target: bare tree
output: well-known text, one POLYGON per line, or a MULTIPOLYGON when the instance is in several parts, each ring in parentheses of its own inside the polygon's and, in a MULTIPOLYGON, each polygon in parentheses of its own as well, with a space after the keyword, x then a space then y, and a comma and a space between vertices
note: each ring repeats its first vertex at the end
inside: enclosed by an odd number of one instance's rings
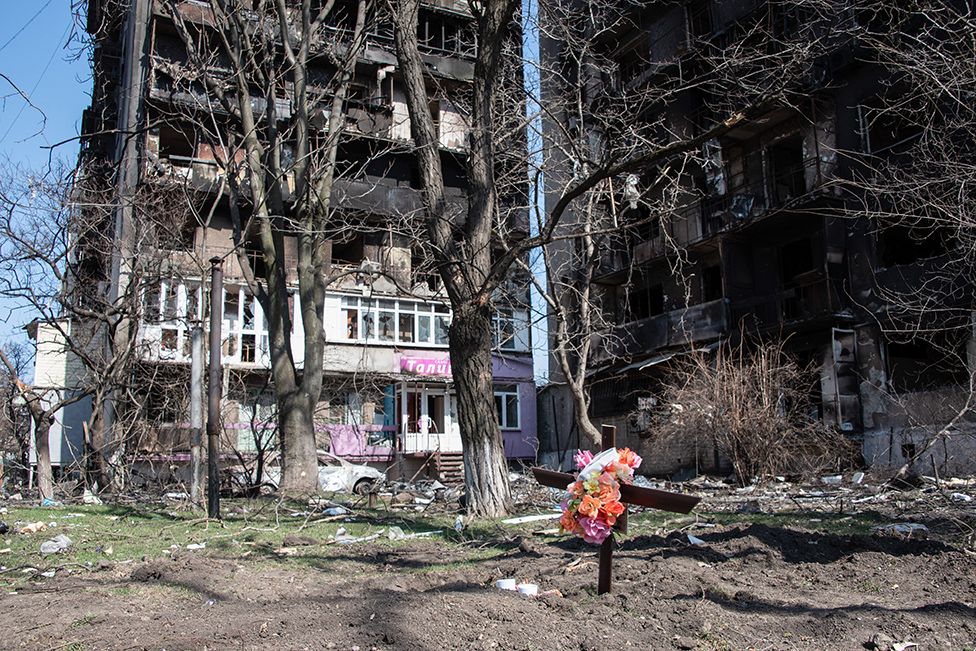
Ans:
POLYGON ((18 378, 26 377, 31 357, 25 343, 9 342, 3 346, 4 353, 15 370, 12 374, 5 365, 0 371, 0 400, 2 404, 0 411, 0 452, 10 459, 17 459, 13 464, 3 461, 3 483, 12 482, 19 482, 26 485, 29 465, 30 435, 30 415, 26 410, 21 391, 17 383, 18 378))
POLYGON ((276 397, 283 470, 281 490, 291 495, 317 491, 314 415, 321 393, 325 339, 322 321, 326 287, 335 279, 329 277, 329 242, 349 224, 335 225, 332 204, 340 148, 347 122, 348 90, 373 9, 367 0, 348 3, 272 0, 212 0, 203 6, 168 0, 164 4, 182 43, 185 53, 164 63, 172 80, 171 101, 155 103, 162 119, 191 129, 191 138, 208 144, 223 172, 221 188, 227 187, 226 208, 230 213, 237 259, 253 295, 259 300, 268 321, 273 382, 276 397), (291 261, 295 260, 304 339, 300 363, 289 341, 292 329, 287 278, 291 261), (256 244, 260 269, 247 255, 250 243, 256 244), (286 252, 291 240, 296 242, 294 257, 286 252), (180 104, 181 93, 196 100, 180 104))
MULTIPOLYGON (((39 459, 39 483, 44 497, 50 497, 50 463, 47 439, 53 420, 64 408, 82 401, 90 401, 89 415, 83 425, 82 471, 88 485, 121 487, 122 474, 117 474, 124 456, 122 424, 110 430, 104 426, 107 409, 117 410, 111 401, 112 395, 128 386, 133 366, 143 356, 142 342, 134 330, 144 308, 144 290, 159 285, 162 266, 172 253, 160 244, 172 237, 165 219, 181 211, 182 202, 160 193, 141 192, 136 203, 137 226, 132 232, 132 249, 139 261, 124 292, 111 293, 105 271, 111 258, 120 252, 110 224, 117 197, 98 172, 82 167, 69 173, 64 165, 41 176, 19 169, 6 169, 0 184, 3 215, 0 219, 0 293, 17 312, 33 315, 34 338, 45 362, 56 364, 54 374, 34 378, 34 386, 29 386, 18 372, 16 380, 33 419, 39 459)), ((5 364, 13 375, 15 364, 5 364)))

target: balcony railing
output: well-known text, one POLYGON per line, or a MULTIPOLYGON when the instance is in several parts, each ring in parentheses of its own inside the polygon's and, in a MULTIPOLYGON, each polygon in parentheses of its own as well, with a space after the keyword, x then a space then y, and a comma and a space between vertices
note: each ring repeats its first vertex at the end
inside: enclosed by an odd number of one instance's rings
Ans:
POLYGON ((713 340, 729 331, 730 317, 729 303, 727 299, 721 299, 665 313, 614 327, 607 331, 593 336, 590 363, 598 364, 643 353, 650 353, 658 349, 701 341, 713 340))
POLYGON ((806 159, 797 165, 791 166, 774 175, 765 176, 761 179, 753 180, 746 178, 743 173, 728 178, 728 189, 724 195, 708 197, 699 204, 702 222, 702 234, 709 235, 720 232, 778 209, 800 202, 825 183, 827 175, 824 162, 818 155, 806 159))
POLYGON ((830 314, 844 307, 836 287, 820 273, 812 273, 806 278, 795 282, 793 286, 774 293, 732 301, 732 315, 734 324, 752 328, 767 329, 809 320, 830 314))

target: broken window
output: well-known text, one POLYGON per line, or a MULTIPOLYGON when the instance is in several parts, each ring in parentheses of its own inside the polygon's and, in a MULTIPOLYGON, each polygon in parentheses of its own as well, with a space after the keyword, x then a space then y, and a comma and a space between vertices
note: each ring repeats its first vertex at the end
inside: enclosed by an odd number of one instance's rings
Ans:
POLYGON ((889 341, 886 345, 889 377, 893 389, 897 392, 925 391, 950 386, 960 386, 968 383, 969 377, 965 342, 966 336, 965 331, 944 334, 927 340, 919 338, 904 342, 889 341))
POLYGON ((364 244, 362 236, 356 235, 347 240, 332 242, 332 264, 340 266, 347 265, 358 265, 363 260, 364 256, 363 248, 364 244))
POLYGON ((630 301, 631 320, 640 320, 664 313, 664 293, 662 284, 655 284, 653 285, 632 290, 629 297, 630 301))
POLYGON ((805 194, 806 190, 804 171, 803 144, 802 136, 796 134, 767 147, 767 152, 770 170, 770 187, 775 203, 781 204, 805 194))
POLYGON ((160 159, 167 159, 174 164, 186 164, 195 156, 195 149, 194 138, 185 130, 166 125, 162 125, 159 130, 159 144, 158 151, 160 159))
POLYGON ((455 20, 448 16, 434 12, 423 12, 418 22, 418 38, 420 49, 430 53, 451 56, 470 56, 473 52, 476 38, 471 28, 463 22, 455 20))
POLYGON ((875 97, 867 100, 858 107, 858 118, 862 149, 865 153, 872 155, 898 155, 906 153, 922 134, 922 127, 890 108, 891 102, 882 98, 875 97))
POLYGON ((705 266, 702 271, 702 302, 708 302, 721 299, 723 295, 721 268, 719 264, 705 266))
POLYGON ((687 6, 688 33, 694 39, 701 39, 710 37, 713 33, 712 4, 712 0, 696 0, 687 6))

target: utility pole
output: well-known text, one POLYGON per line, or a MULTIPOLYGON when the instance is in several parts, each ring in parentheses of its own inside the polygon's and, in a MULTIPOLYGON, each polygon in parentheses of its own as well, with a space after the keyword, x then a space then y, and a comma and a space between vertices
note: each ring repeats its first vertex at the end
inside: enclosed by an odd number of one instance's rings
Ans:
POLYGON ((202 432, 204 424, 203 403, 204 363, 204 330, 200 322, 195 322, 191 329, 191 385, 190 394, 191 442, 191 501, 198 506, 203 506, 202 439, 202 432))
POLYGON ((208 443, 208 517, 215 519, 220 519, 218 449, 221 426, 220 422, 221 376, 221 330, 223 295, 223 275, 220 256, 210 259, 211 266, 210 309, 210 332, 209 347, 207 435, 208 443))

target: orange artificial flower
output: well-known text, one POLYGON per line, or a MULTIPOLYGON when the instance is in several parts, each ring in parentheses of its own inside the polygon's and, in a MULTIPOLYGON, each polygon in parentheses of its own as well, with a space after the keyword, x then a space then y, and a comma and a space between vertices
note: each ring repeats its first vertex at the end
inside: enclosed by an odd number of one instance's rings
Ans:
POLYGON ((624 448, 619 451, 619 462, 624 465, 625 465, 632 469, 637 467, 641 461, 640 457, 629 448, 624 448))
POLYGON ((591 517, 595 517, 601 508, 601 501, 589 495, 584 495, 577 511, 584 516, 591 517))
POLYGON ((612 484, 601 484, 600 489, 597 496, 602 503, 617 501, 620 499, 619 486, 612 484))
POLYGON ((575 497, 580 497, 585 494, 585 490, 581 481, 576 481, 568 487, 571 494, 575 497))
POLYGON ((573 514, 567 509, 560 518, 560 526, 564 533, 572 533, 578 528, 578 524, 573 514))
POLYGON ((616 517, 624 513, 625 507, 620 501, 611 501, 610 502, 604 503, 601 510, 606 514, 616 517))

